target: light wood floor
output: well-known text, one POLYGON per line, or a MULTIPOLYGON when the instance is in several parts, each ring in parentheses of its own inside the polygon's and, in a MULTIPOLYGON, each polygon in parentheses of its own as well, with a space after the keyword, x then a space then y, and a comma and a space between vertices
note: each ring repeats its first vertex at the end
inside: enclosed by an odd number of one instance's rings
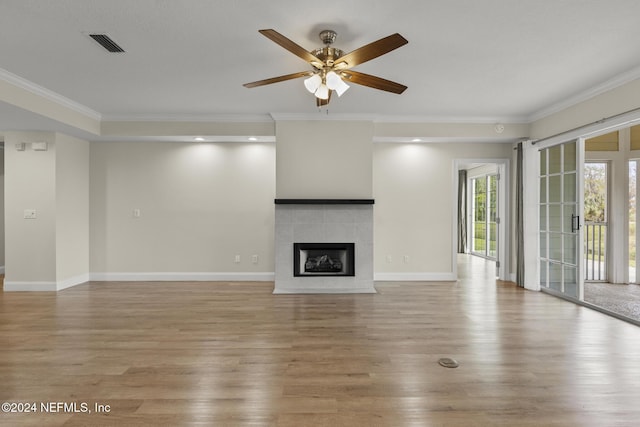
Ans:
POLYGON ((38 413, 0 413, 0 425, 81 425, 342 426, 635 426, 640 424, 640 328, 605 315, 541 293, 525 291, 512 284, 493 281, 483 260, 461 258, 459 283, 377 283, 378 295, 271 295, 273 283, 89 283, 57 293, 5 293, 0 295, 0 402, 37 402, 38 413), (95 403, 109 406, 109 413, 40 413, 40 402, 86 403, 93 412, 95 403), (440 367, 437 362, 440 357, 454 357, 461 365, 455 369, 440 367))

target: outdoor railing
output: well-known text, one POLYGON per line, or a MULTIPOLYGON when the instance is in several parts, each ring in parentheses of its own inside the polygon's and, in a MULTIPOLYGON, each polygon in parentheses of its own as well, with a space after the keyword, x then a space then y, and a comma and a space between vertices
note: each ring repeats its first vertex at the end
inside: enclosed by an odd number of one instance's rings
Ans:
POLYGON ((607 259, 606 255, 607 229, 607 222, 586 222, 584 225, 584 238, 585 246, 584 250, 585 272, 585 281, 607 281, 607 259))

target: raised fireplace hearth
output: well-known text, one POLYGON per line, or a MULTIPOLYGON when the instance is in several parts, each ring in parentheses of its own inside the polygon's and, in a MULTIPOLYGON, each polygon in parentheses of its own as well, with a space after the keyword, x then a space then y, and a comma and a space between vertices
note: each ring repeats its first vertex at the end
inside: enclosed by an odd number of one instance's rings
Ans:
POLYGON ((354 243, 294 243, 294 277, 301 277, 324 276, 354 276, 355 272, 354 261, 354 243))

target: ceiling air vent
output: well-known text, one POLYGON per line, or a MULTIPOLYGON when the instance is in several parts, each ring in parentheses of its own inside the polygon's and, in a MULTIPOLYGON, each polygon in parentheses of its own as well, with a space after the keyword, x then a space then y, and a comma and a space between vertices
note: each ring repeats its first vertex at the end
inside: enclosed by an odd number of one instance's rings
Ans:
POLYGON ((113 53, 126 52, 122 48, 107 35, 105 34, 90 34, 88 35, 108 51, 113 53))

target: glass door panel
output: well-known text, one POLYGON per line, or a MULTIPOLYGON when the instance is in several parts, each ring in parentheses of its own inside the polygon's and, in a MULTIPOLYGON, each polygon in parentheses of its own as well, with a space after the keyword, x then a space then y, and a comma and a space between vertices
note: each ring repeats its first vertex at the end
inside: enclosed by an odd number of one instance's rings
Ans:
POLYGON ((561 188, 562 176, 560 175, 554 175, 549 177, 548 199, 548 203, 556 203, 561 202, 561 196, 562 186, 561 188))
POLYGON ((549 261, 559 262, 558 263, 562 262, 563 254, 562 239, 562 235, 559 233, 548 233, 549 249, 548 253, 548 257, 549 261))
POLYGON ((581 298, 580 273, 579 269, 580 237, 579 230, 580 226, 577 171, 579 149, 578 144, 582 141, 575 141, 540 150, 540 241, 541 245, 540 256, 540 284, 542 288, 548 289, 568 297, 577 299, 581 298))
POLYGON ((486 200, 487 196, 486 181, 484 178, 475 178, 471 180, 472 195, 472 246, 471 251, 475 253, 484 255, 486 248, 486 200))
POLYGON ((562 207, 557 204, 553 205, 549 205, 547 209, 548 209, 549 214, 548 220, 549 224, 548 231, 553 232, 562 232, 562 207))
POLYGON ((629 222, 628 226, 629 230, 628 236, 629 240, 629 255, 628 259, 629 277, 629 283, 639 283, 640 279, 637 274, 637 259, 640 254, 637 253, 637 244, 636 237, 638 232, 636 219, 637 215, 637 170, 638 160, 631 160, 628 165, 629 183, 629 222))
POLYGON ((548 173, 549 175, 553 174, 557 174, 561 172, 561 167, 562 163, 561 159, 562 151, 562 146, 558 145, 548 149, 548 173))
POLYGON ((498 226, 497 228, 498 208, 498 175, 491 175, 486 178, 488 178, 488 194, 487 209, 488 213, 487 220, 488 220, 487 225, 488 236, 487 243, 487 256, 491 258, 497 258, 498 226))
POLYGON ((498 255, 498 183, 499 179, 498 175, 487 175, 471 179, 472 197, 472 207, 471 224, 472 242, 471 253, 492 259, 497 259, 498 255))
POLYGON ((565 173, 563 177, 564 185, 563 191, 564 191, 563 201, 566 203, 575 203, 576 199, 576 176, 575 172, 573 173, 565 173))

